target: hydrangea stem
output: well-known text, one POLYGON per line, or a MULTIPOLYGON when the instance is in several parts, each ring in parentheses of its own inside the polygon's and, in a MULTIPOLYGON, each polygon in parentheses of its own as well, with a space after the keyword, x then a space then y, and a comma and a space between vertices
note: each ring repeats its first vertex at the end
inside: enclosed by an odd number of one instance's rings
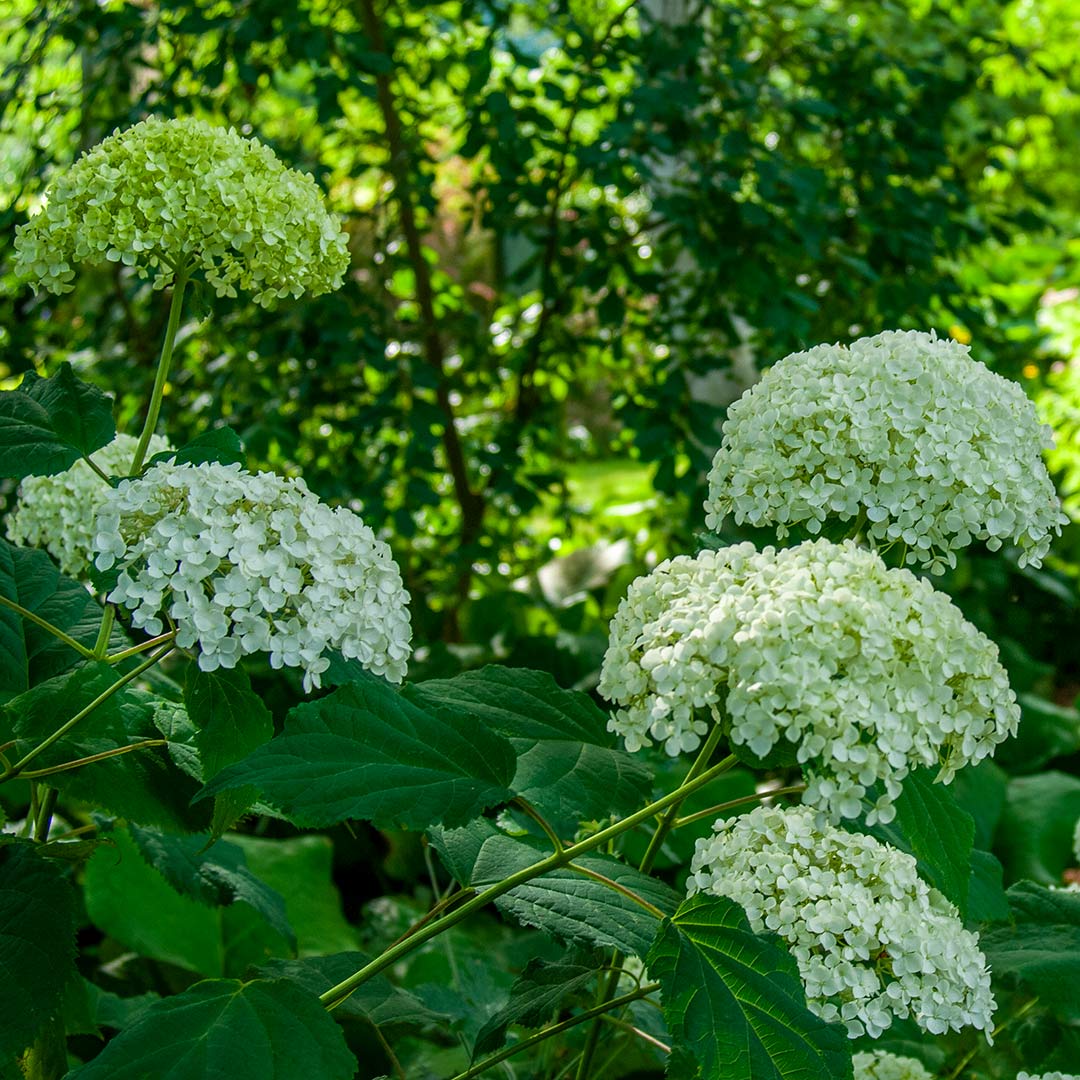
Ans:
POLYGON ((0 596, 0 605, 8 608, 52 635, 69 646, 85 658, 89 659, 93 657, 93 651, 87 648, 62 630, 33 612, 4 596, 0 596))
POLYGON ((190 268, 183 266, 176 271, 171 300, 168 322, 146 419, 129 472, 133 476, 139 473, 145 460, 151 438, 156 428, 172 358, 186 286, 190 276, 190 268))
POLYGON ((731 754, 719 763, 703 772, 696 778, 631 815, 579 842, 534 863, 484 890, 436 921, 429 924, 396 945, 389 948, 361 969, 320 996, 320 1000, 328 1009, 338 1005, 363 983, 396 962, 400 958, 516 887, 544 874, 567 866, 582 854, 600 847, 609 841, 677 804, 735 764, 736 758, 731 754))

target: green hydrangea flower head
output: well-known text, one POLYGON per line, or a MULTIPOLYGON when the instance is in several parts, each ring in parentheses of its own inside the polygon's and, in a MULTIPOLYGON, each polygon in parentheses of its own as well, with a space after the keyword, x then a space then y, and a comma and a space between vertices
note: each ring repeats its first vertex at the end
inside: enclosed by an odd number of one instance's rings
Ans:
POLYGON ((220 296, 236 296, 238 289, 253 292, 255 301, 265 307, 282 297, 325 293, 340 286, 349 261, 346 236, 327 208, 312 176, 286 168, 270 148, 255 140, 191 117, 168 120, 152 117, 125 130, 116 132, 91 149, 52 184, 43 210, 17 230, 15 269, 19 276, 58 294, 70 291, 77 263, 121 262, 152 278, 155 289, 169 285, 179 271, 201 272, 220 296))
POLYGON ((934 1080, 931 1074, 918 1060, 905 1056, 895 1055, 885 1051, 857 1052, 853 1057, 854 1080, 934 1080))

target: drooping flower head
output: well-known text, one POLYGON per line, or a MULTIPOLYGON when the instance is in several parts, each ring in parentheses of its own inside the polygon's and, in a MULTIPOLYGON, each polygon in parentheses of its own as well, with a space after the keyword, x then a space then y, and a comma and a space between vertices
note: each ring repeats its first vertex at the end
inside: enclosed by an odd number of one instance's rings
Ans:
POLYGON ((667 561, 631 585, 613 620, 599 684, 600 693, 619 706, 609 724, 632 752, 656 739, 672 754, 695 749, 707 730, 710 706, 723 715, 732 747, 763 760, 777 747, 793 749, 809 783, 803 801, 825 810, 834 821, 861 813, 870 786, 879 781, 885 790, 871 806, 868 822, 891 820, 904 777, 917 766, 941 766, 940 779, 947 783, 959 767, 981 760, 1016 729, 1020 712, 993 642, 966 621, 950 599, 907 570, 887 568, 877 554, 848 541, 838 545, 820 539, 788 549, 758 551, 749 543, 667 561))
POLYGON ((801 973, 809 1009, 826 1020, 845 1023, 850 1037, 881 1035, 896 1018, 909 1018, 934 1035, 971 1026, 990 1034, 995 1003, 986 962, 975 934, 964 929, 956 908, 917 876, 915 858, 863 834, 853 834, 818 822, 818 815, 810 808, 759 807, 747 816, 716 821, 714 836, 698 840, 688 884, 688 893, 706 892, 728 897, 742 906, 755 933, 774 932, 786 941, 801 973))
POLYGON ((1020 564, 1039 565, 1055 532, 1066 522, 1041 455, 1052 441, 1022 389, 970 357, 968 346, 917 331, 890 331, 843 345, 820 345, 777 362, 729 411, 722 446, 713 460, 705 509, 708 527, 718 530, 729 513, 737 523, 775 528, 780 540, 797 524, 816 535, 830 518, 849 523, 877 547, 896 544, 908 563, 940 572, 955 562, 955 551, 978 539, 994 550, 1010 539, 1021 547, 1020 564))
POLYGON ((895 1055, 885 1051, 877 1050, 868 1053, 862 1052, 853 1055, 854 1080, 933 1080, 932 1074, 918 1060, 905 1056, 895 1055))
MULTIPOLYGON (((7 536, 13 543, 46 548, 65 573, 75 577, 83 576, 93 562, 94 518, 110 491, 108 483, 80 459, 66 471, 52 476, 28 477, 20 483, 15 507, 6 522, 7 536)), ((121 433, 109 445, 94 452, 91 458, 106 475, 125 475, 130 467, 138 439, 121 433)), ((171 449, 166 439, 155 435, 150 440, 148 453, 152 455, 171 449)))
POLYGON ((321 191, 311 176, 286 168, 270 148, 257 141, 193 118, 163 120, 152 117, 124 131, 118 131, 87 152, 50 187, 45 208, 17 231, 15 273, 58 294, 71 290, 75 264, 117 262, 134 267, 158 289, 168 285, 179 269, 200 270, 219 295, 235 296, 237 287, 252 292, 257 303, 268 306, 281 297, 323 293, 339 287, 348 264, 347 240, 337 220, 326 211, 321 191))
POLYGON ((403 679, 410 650, 408 599, 390 550, 352 510, 327 507, 299 480, 245 471, 237 465, 155 464, 139 478, 125 480, 109 494, 97 517, 95 543, 97 569, 120 568, 118 582, 107 599, 132 610, 132 623, 153 635, 163 632, 163 611, 177 626, 180 647, 198 646, 201 669, 232 668, 245 653, 269 652, 271 665, 303 668, 305 688, 317 685, 329 662, 324 653, 333 648, 394 683, 403 679))

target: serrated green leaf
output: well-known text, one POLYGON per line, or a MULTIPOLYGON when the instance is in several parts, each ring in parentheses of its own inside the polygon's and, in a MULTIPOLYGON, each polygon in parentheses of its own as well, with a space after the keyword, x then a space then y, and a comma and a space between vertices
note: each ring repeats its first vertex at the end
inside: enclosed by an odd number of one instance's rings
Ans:
POLYGON ((677 1047, 694 1058, 704 1076, 738 1080, 851 1080, 851 1051, 845 1028, 827 1024, 806 1009, 804 992, 795 961, 773 935, 754 936, 742 908, 727 898, 698 895, 686 899, 672 918, 664 921, 646 961, 650 975, 660 981, 664 1015, 677 1047))
POLYGON ((973 817, 962 809, 945 785, 934 783, 928 770, 919 769, 904 780, 902 793, 895 802, 896 816, 890 824, 869 826, 859 825, 857 829, 916 857, 920 875, 941 892, 964 914, 966 908, 971 874, 971 855, 975 829, 973 817))
POLYGON ((294 708, 287 718, 284 733, 237 764, 228 766, 208 783, 200 797, 254 785, 265 800, 301 827, 322 827, 349 819, 369 820, 378 825, 423 828, 434 823, 459 824, 512 796, 507 786, 514 772, 513 748, 505 738, 482 728, 461 729, 420 709, 377 679, 345 685, 326 697, 294 708))
POLYGON ((175 451, 165 451, 154 455, 147 464, 152 464, 163 461, 171 461, 178 465, 214 463, 225 464, 245 464, 246 457, 242 443, 236 432, 227 425, 206 431, 175 451))
POLYGON ((1027 878, 1046 884, 1061 884, 1063 872, 1074 863, 1072 845, 1074 826, 1080 817, 1080 778, 1054 771, 1009 780, 1005 807, 997 834, 996 850, 1005 869, 1005 881, 1010 882, 1027 878))
POLYGON ((1037 994, 1045 1007, 1061 1018, 1071 1021, 1080 1020, 1080 893, 1061 889, 1051 890, 1026 880, 1010 888, 1007 894, 1011 915, 1009 923, 992 927, 980 935, 980 946, 997 980, 1008 975, 1025 984, 1031 992, 1037 994))
POLYGON ((199 983, 184 992, 150 1005, 95 1058, 69 1075, 73 1080, 205 1080, 209 1077, 227 1077, 234 1080, 352 1080, 358 1063, 346 1046, 341 1030, 316 999, 290 982, 258 980, 245 983, 233 980, 212 980, 199 983))
POLYGON ((284 900, 281 895, 254 876, 248 868, 243 850, 238 846, 222 841, 209 844, 207 835, 185 836, 172 835, 130 823, 129 832, 146 861, 165 878, 176 891, 209 906, 225 906, 236 902, 248 904, 295 949, 296 940, 286 915, 284 900))
MULTIPOLYGON (((197 729, 195 741, 201 764, 202 779, 210 780, 223 769, 241 760, 271 739, 274 729, 272 716, 260 698, 252 691, 247 673, 241 668, 204 672, 193 661, 188 667, 184 687, 184 701, 189 717, 197 729)), ((257 793, 253 786, 224 792, 215 798, 211 834, 219 838, 255 801, 257 793)))
MULTIPOLYGON (((0 594, 51 623, 89 649, 95 644, 103 611, 83 585, 63 576, 45 552, 16 546, 0 538, 0 594)), ((32 686, 69 670, 82 660, 76 651, 7 607, 0 607, 0 704, 25 691, 32 686)))
POLYGON ((44 1024, 61 1009, 66 984, 75 976, 75 900, 71 889, 57 864, 41 858, 30 843, 18 841, 0 846, 0 979, 8 991, 3 994, 4 1006, 0 1011, 0 1059, 12 1057, 31 1044, 44 1024))
POLYGON ((89 454, 112 441, 116 433, 112 412, 112 400, 99 390, 76 377, 69 363, 65 362, 52 378, 42 378, 32 371, 25 375, 18 389, 0 393, 0 475, 17 478, 54 475, 65 470, 81 457, 89 454))
POLYGON ((540 958, 530 960, 520 977, 514 982, 508 1003, 485 1023, 478 1035, 473 1050, 474 1058, 489 1054, 499 1049, 505 1041, 508 1027, 515 1023, 532 1029, 546 1023, 568 997, 582 990, 596 978, 596 969, 563 961, 553 963, 540 958))
POLYGON ((572 835, 581 821, 602 818, 613 812, 627 812, 647 802, 651 784, 650 771, 640 760, 616 747, 614 738, 607 731, 605 714, 583 693, 563 690, 548 673, 491 666, 451 678, 409 685, 402 694, 431 713, 450 719, 468 718, 510 739, 517 757, 517 767, 510 786, 514 793, 528 800, 562 835, 572 835))
MULTIPOLYGON (((496 906, 527 926, 533 926, 561 940, 617 949, 628 955, 643 956, 652 941, 658 919, 647 904, 665 913, 675 910, 680 897, 670 887, 611 856, 593 852, 578 857, 571 866, 549 872, 520 885, 495 900, 496 906), (615 884, 605 884, 600 877, 615 884)), ((458 830, 431 830, 430 839, 454 878, 481 891, 550 854, 550 849, 533 837, 510 837, 487 819, 479 819, 458 830)))
MULTIPOLYGON (((334 1010, 335 1017, 350 1016, 365 1020, 379 1027, 421 1027, 446 1024, 447 1014, 429 1008, 413 993, 392 985, 384 975, 377 975, 365 982, 334 1010)), ((314 996, 324 993, 364 967, 372 958, 364 953, 350 951, 298 960, 274 959, 259 968, 259 974, 267 978, 285 978, 295 982, 314 996)))
MULTIPOLYGON (((175 766, 164 747, 147 747, 50 775, 47 782, 70 797, 82 799, 121 816, 182 831, 205 829, 209 816, 205 808, 189 806, 198 787, 175 766)), ((94 662, 38 685, 4 705, 0 724, 10 730, 16 738, 14 758, 22 757, 115 683, 120 673, 104 662, 94 662)), ((127 685, 97 706, 67 733, 31 762, 34 769, 48 768, 161 736, 154 724, 154 698, 127 685)))
POLYGON ((1003 870, 1001 864, 994 855, 988 852, 976 849, 972 853, 972 866, 969 884, 966 922, 975 923, 1000 921, 1009 918, 1009 905, 1003 885, 1003 870))
POLYGON ((109 834, 115 845, 100 848, 87 863, 84 878, 85 903, 89 919, 103 932, 143 956, 169 963, 204 976, 221 976, 225 970, 225 949, 220 912, 180 894, 167 883, 164 877, 148 865, 125 829, 118 829, 109 834))

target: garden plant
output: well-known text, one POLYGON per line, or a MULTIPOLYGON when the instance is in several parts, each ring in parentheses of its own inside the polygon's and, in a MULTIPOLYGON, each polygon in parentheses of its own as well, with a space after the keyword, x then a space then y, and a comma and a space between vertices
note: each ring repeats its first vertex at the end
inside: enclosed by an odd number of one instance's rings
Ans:
POLYGON ((1020 565, 1038 566, 1065 521, 1041 457, 1048 438, 1023 390, 972 359, 966 345, 919 331, 895 331, 787 355, 731 408, 711 471, 701 549, 660 563, 631 583, 612 623, 596 696, 562 687, 544 671, 495 665, 410 681, 410 598, 379 522, 319 499, 300 477, 250 470, 237 434, 214 426, 178 447, 169 438, 167 385, 189 283, 201 280, 223 298, 249 292, 272 322, 277 301, 337 289, 350 263, 345 237, 312 177, 288 169, 258 140, 196 120, 152 118, 104 139, 55 181, 42 210, 18 230, 16 272, 37 288, 63 294, 84 267, 115 262, 146 278, 169 304, 163 344, 140 432, 116 433, 113 400, 64 364, 0 394, 0 467, 21 484, 0 553, 0 644, 3 653, 2 790, 14 812, 0 840, 0 1068, 5 1076, 103 1078, 577 1077, 660 1075, 685 1080, 1062 1076, 1080 1060, 1080 894, 1025 880, 1003 890, 1001 865, 986 848, 1000 777, 990 759, 1019 729, 1021 710, 996 647, 933 582, 972 544, 1017 550, 1020 565), (300 935, 306 872, 321 873, 306 841, 369 824, 415 842, 431 874, 429 903, 402 922, 402 910, 370 911, 366 951, 313 949, 300 935), (252 689, 249 664, 297 672, 290 701, 268 703, 252 689), (480 918, 512 968, 502 971, 459 935, 480 918), (155 985, 124 995, 124 971, 157 961, 155 985), (468 981, 486 1005, 465 1011, 450 989, 468 981), (727 518, 760 534, 756 542, 720 539, 727 518))

